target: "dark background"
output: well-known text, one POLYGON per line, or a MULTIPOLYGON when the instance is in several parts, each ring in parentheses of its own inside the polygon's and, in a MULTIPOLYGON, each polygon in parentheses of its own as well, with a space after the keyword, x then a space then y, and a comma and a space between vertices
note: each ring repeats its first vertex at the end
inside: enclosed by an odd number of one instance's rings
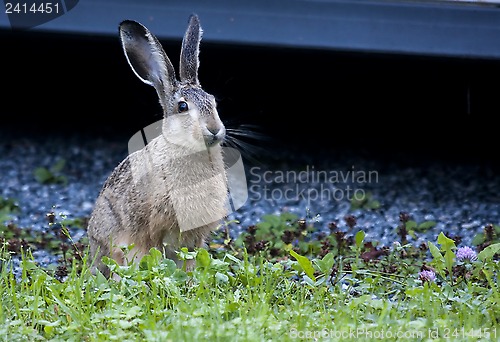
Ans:
MULTIPOLYGON (((205 89, 219 99, 219 114, 228 127, 236 127, 240 124, 252 124, 272 140, 257 140, 250 143, 293 155, 326 155, 341 150, 350 150, 387 158, 423 158, 497 164, 498 132, 496 120, 500 112, 500 61, 492 59, 430 57, 411 55, 370 53, 207 43, 202 42, 200 60, 200 81, 205 89)), ((5 134, 50 136, 55 135, 81 135, 83 140, 101 137, 126 139, 146 125, 159 119, 161 110, 154 89, 142 83, 131 71, 120 47, 118 37, 0 30, 2 73, 1 125, 5 134)), ((173 64, 178 66, 180 40, 161 40, 173 64)))

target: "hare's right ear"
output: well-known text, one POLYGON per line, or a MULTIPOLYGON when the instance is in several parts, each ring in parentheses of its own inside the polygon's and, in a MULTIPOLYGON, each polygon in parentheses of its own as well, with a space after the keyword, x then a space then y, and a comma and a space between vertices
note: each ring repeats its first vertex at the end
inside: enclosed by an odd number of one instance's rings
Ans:
POLYGON ((125 20, 119 24, 119 33, 122 46, 128 62, 135 74, 145 83, 153 86, 157 92, 162 106, 166 111, 166 105, 165 101, 169 94, 172 93, 177 82, 173 66, 163 49, 159 41, 148 29, 138 22, 130 20, 125 20))

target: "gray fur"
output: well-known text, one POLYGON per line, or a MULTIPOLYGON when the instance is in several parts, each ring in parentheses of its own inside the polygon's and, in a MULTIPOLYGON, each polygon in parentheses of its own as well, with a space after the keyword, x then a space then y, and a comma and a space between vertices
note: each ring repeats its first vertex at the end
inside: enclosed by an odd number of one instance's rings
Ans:
POLYGON ((191 15, 189 22, 189 26, 184 37, 182 44, 182 49, 180 61, 180 78, 182 82, 195 85, 199 85, 198 77, 199 55, 199 44, 202 37, 202 30, 197 15, 191 15))
MULTIPOLYGON (((117 166, 106 181, 96 201, 94 209, 89 221, 88 230, 91 255, 96 258, 96 268, 107 277, 110 270, 100 261, 104 255, 113 258, 121 265, 140 260, 153 247, 163 251, 166 257, 176 260, 176 252, 182 247, 193 249, 203 246, 209 234, 218 227, 220 220, 227 215, 227 183, 220 143, 225 135, 225 128, 218 115, 214 97, 203 90, 198 83, 198 57, 201 29, 198 18, 192 15, 182 45, 180 70, 181 80, 177 80, 171 63, 157 39, 141 24, 128 20, 120 24, 120 37, 125 55, 134 73, 145 83, 153 86, 157 91, 164 114, 162 133, 142 149, 131 154, 117 166), (179 112, 178 103, 182 101, 188 103, 189 111, 179 112), (123 254, 121 246, 135 245, 128 255, 123 254)), ((193 267, 192 261, 187 267, 193 267)))

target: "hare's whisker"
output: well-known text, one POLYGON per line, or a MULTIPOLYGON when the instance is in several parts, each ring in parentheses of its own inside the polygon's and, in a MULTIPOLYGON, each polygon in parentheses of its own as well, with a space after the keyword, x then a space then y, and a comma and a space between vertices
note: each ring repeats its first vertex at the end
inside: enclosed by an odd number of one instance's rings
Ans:
POLYGON ((257 159, 267 152, 265 148, 251 144, 233 136, 227 135, 225 142, 231 147, 235 148, 241 152, 243 157, 248 160, 254 164, 264 164, 257 159))
POLYGON ((255 132, 250 132, 242 130, 228 128, 225 130, 234 135, 243 136, 245 137, 257 139, 262 138, 266 138, 266 136, 255 132))

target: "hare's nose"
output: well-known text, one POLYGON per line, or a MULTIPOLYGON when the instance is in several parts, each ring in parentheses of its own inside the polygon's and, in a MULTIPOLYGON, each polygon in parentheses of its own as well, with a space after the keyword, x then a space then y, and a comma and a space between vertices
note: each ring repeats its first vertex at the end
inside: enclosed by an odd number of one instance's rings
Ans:
POLYGON ((213 127, 206 127, 206 131, 207 131, 204 136, 205 142, 210 146, 214 145, 220 142, 224 139, 225 135, 225 128, 222 126, 215 127, 211 126, 213 127))
POLYGON ((207 130, 212 134, 215 136, 216 136, 220 133, 221 129, 222 128, 216 127, 207 127, 207 130))
POLYGON ((219 140, 224 138, 225 134, 225 129, 222 127, 207 127, 207 130, 213 135, 213 139, 217 139, 219 140))

